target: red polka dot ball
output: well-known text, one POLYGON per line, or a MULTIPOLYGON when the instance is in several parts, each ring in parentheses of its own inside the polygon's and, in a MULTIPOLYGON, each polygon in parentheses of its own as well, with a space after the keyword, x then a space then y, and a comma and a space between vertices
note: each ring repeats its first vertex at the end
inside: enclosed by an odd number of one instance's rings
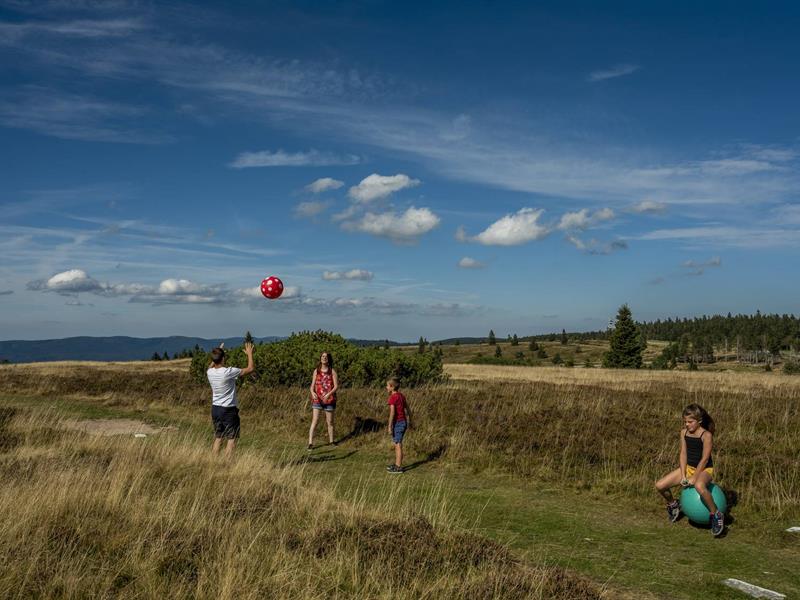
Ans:
POLYGON ((276 299, 280 297, 283 292, 284 288, 282 281, 277 277, 273 276, 269 276, 262 281, 261 286, 261 291, 264 296, 269 299, 276 299))

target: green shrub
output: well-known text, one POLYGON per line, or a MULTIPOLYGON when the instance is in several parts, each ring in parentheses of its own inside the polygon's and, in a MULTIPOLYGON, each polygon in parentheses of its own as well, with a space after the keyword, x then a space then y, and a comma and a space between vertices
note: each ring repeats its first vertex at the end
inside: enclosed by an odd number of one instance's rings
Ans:
MULTIPOLYGON (((350 343, 339 335, 322 331, 294 333, 287 339, 272 343, 256 346, 254 350, 254 360, 256 372, 247 379, 256 384, 270 387, 297 386, 308 386, 321 353, 326 350, 332 354, 341 387, 361 387, 382 386, 389 377, 395 376, 401 379, 403 386, 411 387, 427 383, 440 381, 444 378, 441 354, 435 353, 406 353, 398 349, 388 350, 378 347, 359 347, 350 343)), ((190 369, 191 376, 200 383, 206 383, 206 371, 210 363, 209 353, 201 352, 193 357, 190 369)), ((226 365, 241 367, 246 366, 246 358, 242 346, 226 352, 226 365)))
POLYGON ((783 369, 783 373, 790 375, 800 374, 800 361, 793 359, 787 359, 784 364, 783 369))

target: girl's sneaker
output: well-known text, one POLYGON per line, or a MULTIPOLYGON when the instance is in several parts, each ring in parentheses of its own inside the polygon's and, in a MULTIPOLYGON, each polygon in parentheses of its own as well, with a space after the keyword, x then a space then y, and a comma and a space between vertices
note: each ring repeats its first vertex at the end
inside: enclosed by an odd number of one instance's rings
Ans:
POLYGON ((724 514, 718 511, 711 515, 711 527, 712 535, 716 537, 722 534, 724 530, 724 514))
POLYGON ((680 516, 680 506, 678 501, 674 500, 674 501, 668 504, 666 508, 667 510, 669 521, 672 523, 676 522, 680 516))

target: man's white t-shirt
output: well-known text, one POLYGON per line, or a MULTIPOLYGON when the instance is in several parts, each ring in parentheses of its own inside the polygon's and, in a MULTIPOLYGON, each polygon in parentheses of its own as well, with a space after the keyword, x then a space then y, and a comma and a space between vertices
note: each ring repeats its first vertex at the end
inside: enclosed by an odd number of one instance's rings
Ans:
POLYGON ((212 389, 212 405, 227 407, 233 407, 237 406, 236 397, 236 380, 243 370, 235 367, 228 367, 214 368, 212 367, 207 370, 207 377, 212 389))

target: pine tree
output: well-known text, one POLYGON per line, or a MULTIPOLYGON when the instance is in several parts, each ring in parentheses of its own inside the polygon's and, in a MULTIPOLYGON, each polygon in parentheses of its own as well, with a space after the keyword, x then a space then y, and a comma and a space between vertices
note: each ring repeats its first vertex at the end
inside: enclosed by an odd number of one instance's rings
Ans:
POLYGON ((386 339, 384 345, 384 350, 389 350, 390 348, 390 343, 388 339, 386 339))
POLYGON ((420 336, 418 344, 418 353, 423 354, 425 351, 426 346, 426 342, 424 338, 420 336))
POLYGON ((167 361, 169 360, 169 356, 167 352, 168 351, 164 351, 163 358, 161 359, 167 361))
POLYGON ((519 344, 519 342, 517 334, 515 333, 512 338, 511 341, 511 345, 514 346, 518 346, 519 344))
POLYGON ((494 356, 499 359, 502 355, 502 351, 500 347, 501 346, 495 346, 495 352, 494 356))
POLYGON ((560 340, 562 345, 566 345, 568 342, 568 337, 566 332, 565 329, 562 329, 561 336, 560 340))
POLYGON ((535 340, 531 340, 529 343, 529 350, 533 352, 538 350, 539 349, 539 345, 538 344, 535 340))
POLYGON ((460 346, 460 340, 458 339, 456 339, 454 343, 455 346, 460 346))
POLYGON ((556 353, 554 357, 551 360, 554 365, 558 365, 562 363, 563 361, 562 357, 561 357, 560 353, 556 353))
POLYGON ((640 331, 633 319, 629 308, 626 303, 620 307, 617 316, 614 329, 610 337, 610 350, 604 355, 603 366, 607 368, 642 368, 642 359, 643 345, 640 331))
POLYGON ((247 332, 246 330, 245 341, 244 339, 245 343, 255 344, 254 343, 254 339, 249 330, 247 332))
POLYGON ((158 352, 154 352, 151 358, 151 360, 156 361, 161 361, 161 357, 159 353, 158 352))
POLYGON ((494 345, 496 344, 496 340, 495 333, 491 330, 490 330, 487 341, 489 345, 494 345))

